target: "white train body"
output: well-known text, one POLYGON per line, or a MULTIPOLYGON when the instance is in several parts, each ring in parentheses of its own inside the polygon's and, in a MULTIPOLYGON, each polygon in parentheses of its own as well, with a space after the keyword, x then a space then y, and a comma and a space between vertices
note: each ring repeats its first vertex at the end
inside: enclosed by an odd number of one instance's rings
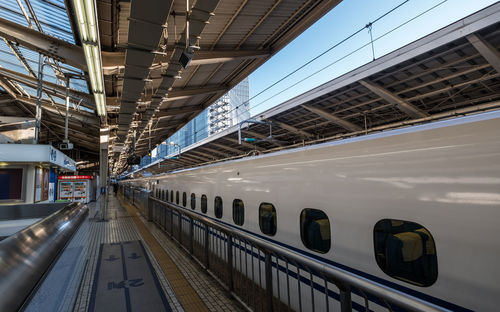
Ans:
POLYGON ((190 193, 196 194, 196 212, 200 214, 200 195, 205 194, 208 199, 208 212, 204 215, 217 221, 254 233, 260 237, 294 249, 332 265, 339 264, 367 277, 446 306, 454 310, 494 311, 498 309, 497 302, 500 290, 500 112, 493 112, 391 131, 212 165, 162 175, 146 181, 160 181, 154 188, 188 193, 188 210, 190 193), (377 264, 374 252, 374 225, 382 219, 404 220, 418 223, 430 232, 434 240, 438 265, 438 279, 428 287, 416 286, 385 274, 377 264), (331 248, 324 254, 305 248, 300 235, 300 214, 305 207, 322 210, 329 217, 331 236, 331 248), (272 203, 276 209, 277 231, 273 237, 263 234, 259 226, 259 205, 264 202, 272 203), (244 201, 245 213, 243 226, 234 225, 232 214, 232 203, 235 198, 244 201), (214 196, 220 196, 223 201, 223 216, 219 219, 214 216, 214 196))

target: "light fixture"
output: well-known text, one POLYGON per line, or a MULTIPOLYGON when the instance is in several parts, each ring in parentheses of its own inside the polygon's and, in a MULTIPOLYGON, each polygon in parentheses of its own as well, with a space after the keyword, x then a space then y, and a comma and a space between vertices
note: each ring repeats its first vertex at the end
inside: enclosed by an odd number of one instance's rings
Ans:
POLYGON ((95 0, 73 0, 73 6, 76 13, 79 31, 88 69, 88 73, 90 78, 92 92, 93 92, 98 114, 100 116, 106 116, 106 103, 104 86, 103 81, 103 75, 100 44, 99 40, 95 0))

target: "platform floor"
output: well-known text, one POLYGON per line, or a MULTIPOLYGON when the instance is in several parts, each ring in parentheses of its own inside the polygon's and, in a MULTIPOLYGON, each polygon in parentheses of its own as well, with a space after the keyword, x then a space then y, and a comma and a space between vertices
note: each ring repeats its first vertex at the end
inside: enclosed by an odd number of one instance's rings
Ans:
POLYGON ((26 311, 147 311, 243 311, 240 305, 226 293, 220 285, 197 264, 155 225, 143 219, 134 206, 111 194, 108 199, 108 208, 103 219, 99 202, 89 204, 90 211, 88 219, 82 225, 60 256, 47 276, 26 307, 26 311))

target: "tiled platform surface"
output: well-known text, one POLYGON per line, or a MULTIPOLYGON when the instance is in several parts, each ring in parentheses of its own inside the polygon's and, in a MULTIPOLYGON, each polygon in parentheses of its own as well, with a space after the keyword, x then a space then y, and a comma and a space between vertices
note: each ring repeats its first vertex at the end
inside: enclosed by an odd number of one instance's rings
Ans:
POLYGON ((181 272, 201 298, 206 305, 209 311, 245 311, 234 299, 229 296, 225 290, 216 282, 214 278, 209 275, 196 263, 191 259, 187 253, 180 249, 178 245, 173 241, 160 229, 153 222, 148 222, 141 216, 141 220, 152 234, 173 260, 177 264, 181 263, 183 265, 178 265, 181 272))
MULTIPOLYGON (((145 242, 131 216, 121 205, 116 197, 110 195, 108 201, 108 208, 103 221, 99 202, 89 204, 90 211, 88 220, 82 225, 59 258, 43 283, 26 308, 27 311, 88 311, 97 263, 100 245, 104 243, 115 243, 141 240, 146 251, 172 311, 185 311, 177 298, 170 283, 159 265, 147 243, 145 242)), ((229 296, 212 277, 207 274, 195 263, 173 242, 159 229, 153 224, 140 217, 141 221, 171 258, 177 265, 180 271, 206 305, 209 311, 242 311, 240 305, 229 296)), ((170 281, 175 284, 175 279, 170 281)))

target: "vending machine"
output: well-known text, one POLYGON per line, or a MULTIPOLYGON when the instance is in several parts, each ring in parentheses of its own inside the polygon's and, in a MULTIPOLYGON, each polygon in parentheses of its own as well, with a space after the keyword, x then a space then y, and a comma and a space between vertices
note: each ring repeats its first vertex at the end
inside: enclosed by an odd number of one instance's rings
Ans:
POLYGON ((93 183, 93 176, 84 176, 77 175, 73 176, 58 176, 58 198, 61 200, 68 200, 71 202, 80 202, 87 203, 94 199, 95 199, 94 191, 95 183, 93 183))

